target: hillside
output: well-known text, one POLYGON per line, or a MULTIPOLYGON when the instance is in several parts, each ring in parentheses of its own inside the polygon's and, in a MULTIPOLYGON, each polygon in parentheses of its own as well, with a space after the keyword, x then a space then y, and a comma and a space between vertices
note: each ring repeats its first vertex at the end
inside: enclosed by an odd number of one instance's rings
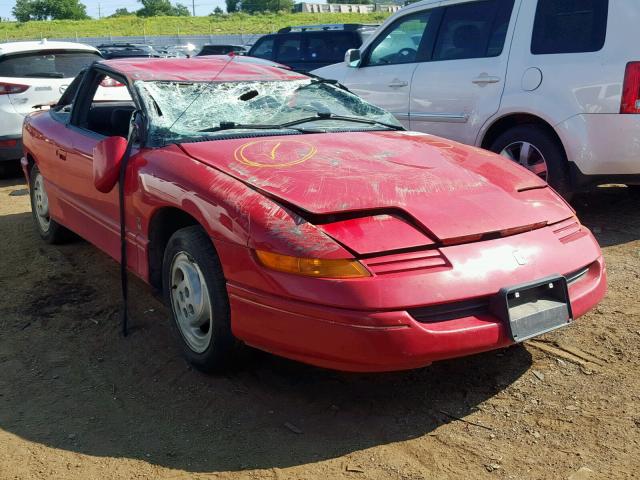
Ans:
POLYGON ((347 13, 347 14, 276 13, 249 15, 241 13, 237 14, 201 17, 161 17, 139 18, 135 16, 76 21, 71 20, 16 22, 0 22, 0 41, 50 38, 117 36, 155 35, 213 35, 255 33, 269 33, 285 26, 324 23, 379 23, 389 15, 384 13, 364 14, 347 13))

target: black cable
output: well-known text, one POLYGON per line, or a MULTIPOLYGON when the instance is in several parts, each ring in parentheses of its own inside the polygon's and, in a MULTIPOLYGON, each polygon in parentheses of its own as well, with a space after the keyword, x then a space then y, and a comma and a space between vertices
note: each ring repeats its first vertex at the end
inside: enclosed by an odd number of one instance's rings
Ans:
POLYGON ((132 116, 131 128, 129 133, 127 146, 121 161, 119 173, 119 205, 120 227, 121 259, 120 267, 122 298, 122 332, 125 337, 128 335, 128 291, 127 258, 126 228, 125 211, 125 185, 127 165, 131 152, 133 144, 137 137, 137 111, 132 116))

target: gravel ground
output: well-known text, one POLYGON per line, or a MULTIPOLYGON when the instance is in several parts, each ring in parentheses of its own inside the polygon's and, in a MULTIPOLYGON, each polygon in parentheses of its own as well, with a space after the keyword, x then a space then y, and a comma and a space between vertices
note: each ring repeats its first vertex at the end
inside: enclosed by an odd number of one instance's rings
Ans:
POLYGON ((394 479, 640 479, 640 196, 623 188, 608 188, 576 198, 575 205, 583 222, 594 231, 605 251, 611 290, 602 304, 571 327, 517 347, 435 365, 418 371, 378 375, 357 375, 321 370, 256 352, 237 371, 224 376, 207 376, 192 370, 180 357, 169 335, 167 310, 139 280, 131 281, 133 332, 123 339, 118 331, 119 284, 118 265, 84 241, 49 247, 35 234, 23 180, 17 176, 0 181, 0 477, 6 479, 394 479))

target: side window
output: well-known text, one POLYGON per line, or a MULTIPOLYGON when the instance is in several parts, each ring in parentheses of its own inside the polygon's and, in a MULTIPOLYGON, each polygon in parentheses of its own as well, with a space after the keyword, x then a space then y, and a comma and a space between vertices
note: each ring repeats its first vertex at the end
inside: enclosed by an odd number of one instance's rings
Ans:
POLYGON ((437 28, 434 10, 428 10, 404 17, 400 19, 378 38, 370 51, 367 66, 385 65, 411 63, 418 61, 418 54, 421 45, 429 29, 437 28))
POLYGON ((296 35, 294 36, 288 36, 281 39, 277 48, 275 56, 275 60, 282 63, 301 61, 301 35, 296 35))
POLYGON ((306 35, 307 44, 305 56, 305 61, 310 62, 337 63, 343 61, 346 50, 353 48, 359 48, 358 37, 350 32, 341 32, 316 32, 306 35))
POLYGON ((460 4, 446 8, 433 55, 433 60, 446 60, 479 58, 499 56, 503 50, 514 0, 486 0, 477 2, 460 4))
POLYGON ((267 59, 271 59, 273 54, 274 41, 274 37, 268 37, 263 39, 258 40, 258 42, 253 50, 251 54, 252 56, 267 59))
POLYGON ((130 122, 135 106, 127 86, 115 79, 104 75, 98 75, 93 82, 93 86, 86 92, 92 100, 88 101, 84 100, 76 105, 79 111, 74 113, 72 123, 86 130, 105 136, 128 136, 130 122))
POLYGON ((606 35, 609 0, 539 0, 535 17, 531 47, 531 53, 535 55, 544 54, 577 53, 599 51, 604 46, 606 35))

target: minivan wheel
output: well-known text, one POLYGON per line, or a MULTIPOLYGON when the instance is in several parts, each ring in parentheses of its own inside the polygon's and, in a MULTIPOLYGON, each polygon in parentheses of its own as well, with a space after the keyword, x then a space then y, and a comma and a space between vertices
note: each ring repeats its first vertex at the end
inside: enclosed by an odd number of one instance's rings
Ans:
POLYGON ((163 290, 165 301, 171 310, 172 320, 172 331, 181 348, 184 357, 197 368, 207 372, 224 370, 230 365, 236 341, 231 331, 229 302, 222 267, 208 235, 200 226, 191 226, 179 230, 172 235, 165 250, 163 262, 163 290))
POLYGON ((35 164, 30 171, 30 195, 32 214, 37 230, 40 236, 46 243, 53 244, 63 243, 69 239, 71 235, 69 231, 50 217, 49 208, 49 200, 45 185, 44 178, 35 164))
POLYGON ((527 125, 519 125, 504 132, 490 145, 490 150, 518 163, 531 171, 544 180, 563 196, 567 197, 571 190, 569 180, 567 161, 563 150, 556 140, 543 127, 529 124, 527 125))

